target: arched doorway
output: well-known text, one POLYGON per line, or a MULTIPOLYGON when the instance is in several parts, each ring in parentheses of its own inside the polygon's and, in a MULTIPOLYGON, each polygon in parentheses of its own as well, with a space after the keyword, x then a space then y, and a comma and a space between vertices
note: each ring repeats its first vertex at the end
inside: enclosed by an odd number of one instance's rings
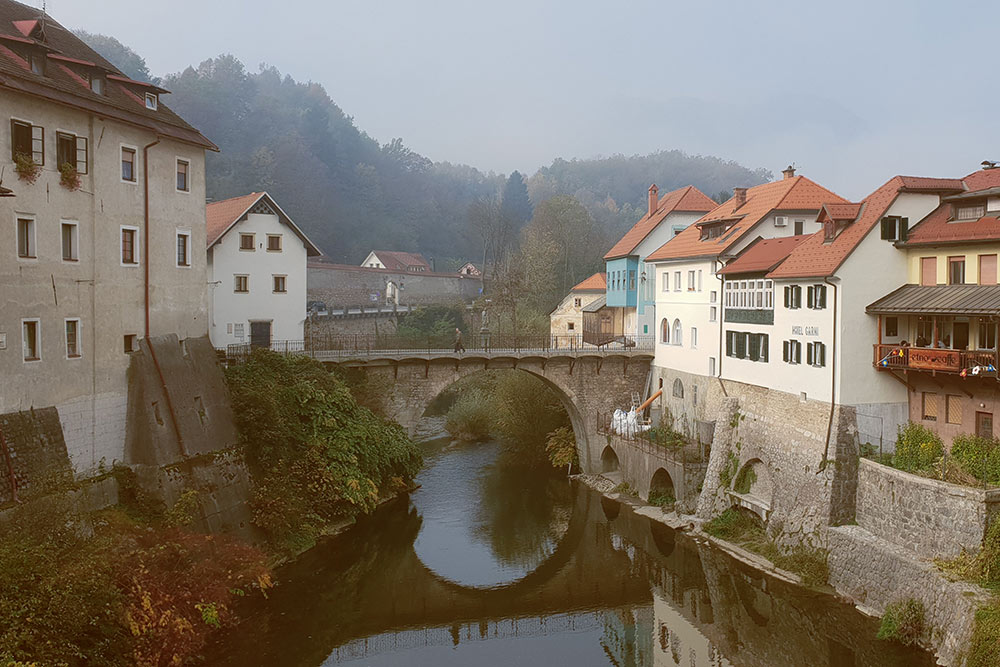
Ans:
POLYGON ((647 499, 651 504, 658 505, 672 504, 676 500, 676 496, 673 482, 671 476, 665 469, 661 467, 656 470, 650 482, 650 488, 647 499))
POLYGON ((615 473, 619 471, 619 460, 617 455, 613 448, 609 445, 602 451, 601 458, 601 473, 615 473))

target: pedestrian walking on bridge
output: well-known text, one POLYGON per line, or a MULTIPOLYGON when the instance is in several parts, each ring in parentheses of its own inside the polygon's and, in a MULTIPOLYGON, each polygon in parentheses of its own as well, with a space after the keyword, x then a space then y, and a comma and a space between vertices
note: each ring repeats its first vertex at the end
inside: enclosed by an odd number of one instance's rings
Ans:
POLYGON ((457 327, 455 330, 455 335, 454 352, 459 353, 460 350, 463 354, 466 350, 463 344, 463 338, 461 330, 457 327))

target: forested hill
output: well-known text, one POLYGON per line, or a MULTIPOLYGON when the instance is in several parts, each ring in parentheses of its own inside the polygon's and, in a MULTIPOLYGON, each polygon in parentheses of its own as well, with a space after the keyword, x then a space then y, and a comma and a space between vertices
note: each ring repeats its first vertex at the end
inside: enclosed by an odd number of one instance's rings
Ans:
MULTIPOLYGON (((165 102, 217 144, 222 152, 207 155, 208 198, 218 200, 257 190, 267 190, 324 251, 339 262, 359 263, 371 248, 414 250, 436 259, 438 268, 457 266, 454 262, 481 259, 484 241, 480 231, 469 220, 470 206, 477 201, 500 197, 507 177, 464 165, 435 162, 408 149, 399 138, 383 144, 361 131, 318 83, 300 83, 268 66, 253 74, 232 56, 224 55, 159 80, 172 93, 165 102)), ((755 185, 769 176, 717 158, 689 156, 679 151, 665 151, 646 156, 567 161, 559 159, 527 180, 534 205, 556 194, 569 194, 579 199, 611 239, 644 214, 646 188, 655 181, 663 192, 692 183, 711 196, 735 185, 755 185)), ((113 38, 80 32, 80 36, 104 56, 135 78, 152 79, 143 58, 113 38)))

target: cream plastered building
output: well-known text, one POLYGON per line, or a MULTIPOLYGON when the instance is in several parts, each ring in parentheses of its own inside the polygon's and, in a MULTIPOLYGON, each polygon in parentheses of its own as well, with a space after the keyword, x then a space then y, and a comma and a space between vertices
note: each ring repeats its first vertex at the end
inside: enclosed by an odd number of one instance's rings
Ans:
POLYGON ((595 273, 572 288, 559 304, 550 314, 550 333, 556 345, 568 346, 574 343, 578 338, 582 343, 583 325, 583 309, 604 296, 606 287, 605 273, 595 273))
POLYGON ((205 243, 205 150, 216 147, 161 102, 167 91, 128 78, 49 17, 42 32, 35 9, 17 3, 0 2, 0 16, 19 22, 0 22, 0 164, 8 196, 0 198, 0 227, 8 240, 0 246, 0 414, 54 406, 58 412, 70 460, 79 475, 124 457, 129 352, 143 336, 173 333, 182 338, 207 335, 205 243), (15 157, 37 168, 36 180, 17 177, 15 157), (62 185, 61 164, 80 181, 62 185))
POLYGON ((215 348, 223 348, 231 344, 249 343, 263 347, 303 341, 306 315, 307 285, 306 275, 308 258, 319 256, 320 252, 271 197, 263 192, 207 204, 207 257, 210 295, 210 338, 215 348))

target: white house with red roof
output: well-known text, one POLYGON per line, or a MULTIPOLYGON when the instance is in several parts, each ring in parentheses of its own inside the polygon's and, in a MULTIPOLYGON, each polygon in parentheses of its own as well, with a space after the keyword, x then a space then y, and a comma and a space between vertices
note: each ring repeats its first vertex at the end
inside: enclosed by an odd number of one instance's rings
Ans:
POLYGON ((584 308, 605 297, 606 288, 606 277, 604 273, 596 273, 574 286, 555 309, 550 314, 550 333, 556 346, 568 347, 572 344, 582 342, 584 308))
POLYGON ((362 267, 419 273, 431 272, 432 268, 428 261, 421 255, 417 253, 394 251, 372 250, 361 265, 362 267))
POLYGON ((206 205, 207 236, 206 240, 210 295, 210 339, 216 348, 245 343, 265 347, 289 341, 303 341, 306 315, 307 281, 307 258, 320 256, 321 252, 266 192, 258 192, 206 205))
POLYGON ((126 371, 141 338, 171 334, 185 339, 208 334, 204 245, 205 150, 217 150, 215 145, 171 110, 164 101, 166 89, 129 78, 53 18, 26 4, 0 0, 0 171, 7 196, 0 197, 0 215, 6 235, 0 247, 0 375, 5 383, 0 395, 0 414, 56 407, 69 460, 79 474, 125 458, 128 387, 126 371))
MULTIPOLYGON (((628 335, 653 335, 655 327, 655 300, 652 268, 645 264, 646 256, 680 233, 695 221, 716 207, 716 203, 692 185, 680 188, 660 197, 657 186, 653 183, 648 190, 648 211, 605 255, 607 282, 605 315, 614 322, 613 329, 628 335)), ((596 339, 588 342, 603 343, 604 339, 596 339)))
POLYGON ((734 188, 734 196, 705 215, 648 256, 645 263, 655 269, 656 329, 654 374, 665 393, 659 404, 669 410, 674 419, 686 420, 689 426, 696 420, 711 420, 715 416, 706 412, 704 400, 710 384, 719 376, 722 353, 722 280, 717 271, 758 238, 778 238, 812 233, 821 227, 815 220, 825 202, 847 203, 840 197, 788 167, 780 180, 749 188, 734 188))

